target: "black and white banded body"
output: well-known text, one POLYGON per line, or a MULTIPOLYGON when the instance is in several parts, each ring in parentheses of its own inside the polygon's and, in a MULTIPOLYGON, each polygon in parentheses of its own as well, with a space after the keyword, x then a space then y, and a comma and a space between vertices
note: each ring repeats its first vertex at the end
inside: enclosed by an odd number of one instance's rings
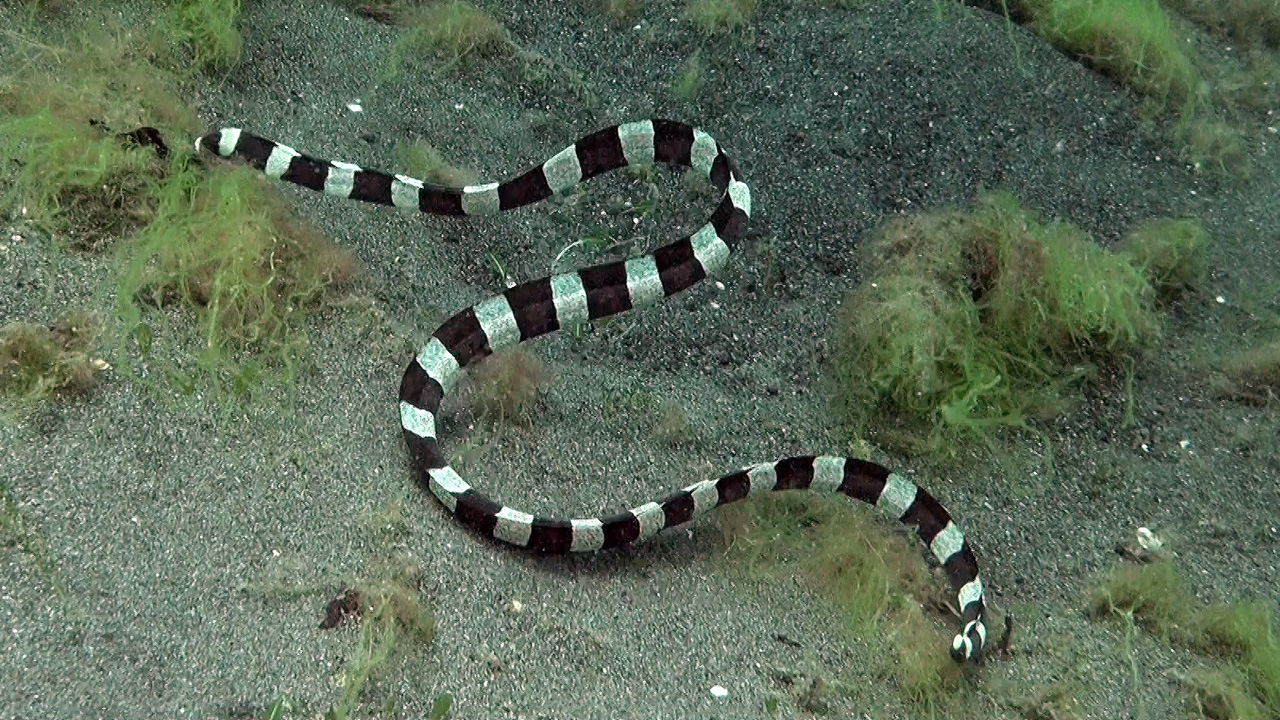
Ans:
POLYGON ((986 640, 984 591, 976 559, 963 533, 938 501, 907 478, 870 461, 834 456, 803 456, 762 463, 683 488, 662 499, 605 517, 564 519, 537 517, 494 501, 472 488, 448 463, 437 441, 436 418, 445 394, 453 389, 464 369, 493 352, 580 323, 622 313, 682 291, 722 269, 734 244, 744 238, 751 210, 751 194, 734 163, 709 134, 677 121, 653 120, 618 125, 587 135, 540 165, 509 181, 456 188, 432 186, 418 180, 302 155, 291 148, 238 129, 224 129, 199 138, 196 146, 225 157, 238 156, 268 176, 341 197, 446 215, 490 214, 536 203, 592 177, 630 165, 665 164, 689 168, 706 176, 722 195, 708 222, 695 232, 640 257, 605 263, 520 284, 453 315, 433 333, 404 371, 399 398, 400 419, 416 477, 461 523, 500 541, 546 553, 584 552, 619 547, 645 540, 667 528, 688 523, 713 508, 768 491, 798 489, 841 494, 860 500, 912 527, 942 566, 957 596, 964 629, 954 638, 951 653, 958 660, 980 660, 986 640))

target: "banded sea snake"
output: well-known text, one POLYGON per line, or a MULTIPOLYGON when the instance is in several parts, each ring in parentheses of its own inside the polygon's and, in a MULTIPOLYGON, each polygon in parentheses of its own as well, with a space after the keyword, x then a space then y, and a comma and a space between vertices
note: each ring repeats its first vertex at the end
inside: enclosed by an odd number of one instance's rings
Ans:
POLYGON ((663 498, 607 517, 564 519, 537 517, 493 501, 470 486, 451 468, 437 442, 435 419, 444 395, 454 387, 463 369, 494 352, 575 324, 622 313, 680 292, 722 269, 734 244, 744 238, 751 210, 751 195, 736 166, 710 135, 678 121, 652 120, 617 125, 584 136, 537 167, 505 182, 454 188, 428 185, 419 180, 307 156, 279 143, 231 127, 198 138, 195 146, 223 157, 238 156, 267 176, 340 197, 449 216, 492 214, 536 203, 590 178, 629 165, 667 164, 704 173, 722 196, 710 218, 698 231, 640 257, 609 262, 516 285, 452 316, 434 332, 405 369, 399 393, 400 418, 416 480, 465 525, 496 540, 546 553, 586 552, 640 542, 665 529, 689 522, 713 508, 771 490, 805 489, 825 493, 841 493, 871 505, 911 526, 941 565, 957 597, 963 628, 953 641, 950 654, 958 661, 980 661, 986 640, 985 599, 976 559, 963 533, 937 499, 905 477, 870 461, 836 456, 800 456, 762 463, 686 487, 663 498))

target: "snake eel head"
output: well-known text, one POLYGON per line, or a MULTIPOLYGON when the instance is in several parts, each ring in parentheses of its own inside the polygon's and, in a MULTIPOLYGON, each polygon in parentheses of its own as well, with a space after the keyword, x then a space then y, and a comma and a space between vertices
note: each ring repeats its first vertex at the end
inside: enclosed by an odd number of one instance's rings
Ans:
POLYGON ((981 652, 986 643, 987 635, 985 624, 980 620, 974 620, 966 624, 964 631, 954 637, 951 649, 951 656, 958 662, 972 661, 978 663, 981 659, 981 652))

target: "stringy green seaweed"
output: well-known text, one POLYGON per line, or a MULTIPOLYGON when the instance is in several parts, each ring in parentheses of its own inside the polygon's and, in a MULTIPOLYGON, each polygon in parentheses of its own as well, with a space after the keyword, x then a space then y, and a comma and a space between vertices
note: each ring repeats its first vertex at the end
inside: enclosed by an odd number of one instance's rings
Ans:
POLYGON ((1093 366, 1131 354, 1159 336, 1158 318, 1153 310, 1154 290, 1142 267, 1127 255, 1107 252, 1069 223, 1041 221, 1008 193, 984 193, 972 212, 947 212, 891 221, 862 250, 871 272, 847 297, 834 332, 834 369, 841 403, 856 420, 891 410, 907 431, 903 438, 920 450, 919 435, 927 436, 924 450, 948 450, 948 431, 986 431, 1025 424, 1028 416, 1057 412, 1068 384, 1086 375, 1093 366))

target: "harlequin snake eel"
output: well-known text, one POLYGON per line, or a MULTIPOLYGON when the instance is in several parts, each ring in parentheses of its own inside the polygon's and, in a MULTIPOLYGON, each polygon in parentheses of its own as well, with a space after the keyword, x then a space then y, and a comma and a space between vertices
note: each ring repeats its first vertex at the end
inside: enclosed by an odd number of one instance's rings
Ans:
POLYGON ((399 415, 416 479, 465 526, 500 541, 544 553, 585 552, 620 547, 648 539, 665 529, 685 524, 714 508, 769 491, 794 489, 843 494, 866 503, 912 527, 942 567, 956 596, 963 627, 952 642, 951 655, 958 661, 980 661, 987 638, 983 584, 969 542, 938 500, 907 478, 871 461, 827 455, 790 457, 747 467, 713 480, 703 480, 655 501, 605 517, 564 519, 535 516, 494 501, 469 485, 449 464, 437 441, 436 418, 445 394, 454 388, 464 368, 497 351, 569 326, 626 312, 680 292, 722 269, 733 246, 745 236, 751 210, 751 195, 735 164, 709 134, 678 121, 648 120, 613 126, 584 136, 540 165, 508 181, 455 188, 429 185, 419 180, 304 155, 291 148, 240 129, 223 129, 198 138, 195 146, 223 157, 238 157, 268 176, 338 197, 452 216, 492 214, 537 203, 595 176, 628 166, 659 163, 690 168, 707 177, 721 195, 711 218, 694 233, 639 257, 608 262, 519 284, 452 315, 423 344, 404 372, 399 394, 399 415))

